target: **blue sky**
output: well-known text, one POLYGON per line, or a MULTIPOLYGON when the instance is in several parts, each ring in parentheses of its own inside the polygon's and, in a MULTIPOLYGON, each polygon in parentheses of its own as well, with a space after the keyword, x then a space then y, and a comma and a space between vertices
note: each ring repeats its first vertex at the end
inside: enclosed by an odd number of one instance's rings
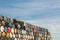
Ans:
POLYGON ((25 22, 31 23, 31 24, 39 26, 45 28, 49 29, 49 30, 51 33, 53 40, 59 40, 60 38, 60 0, 0 0, 0 15, 6 16, 12 18, 16 18, 17 20, 21 20, 25 22))

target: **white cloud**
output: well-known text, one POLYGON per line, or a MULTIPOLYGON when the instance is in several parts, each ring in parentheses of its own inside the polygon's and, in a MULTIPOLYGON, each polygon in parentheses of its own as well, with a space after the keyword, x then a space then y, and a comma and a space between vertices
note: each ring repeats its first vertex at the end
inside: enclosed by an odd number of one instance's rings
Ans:
POLYGON ((60 0, 56 1, 43 1, 39 2, 41 1, 37 2, 33 1, 34 2, 26 2, 22 3, 10 4, 11 5, 15 7, 28 9, 34 9, 35 11, 36 7, 38 9, 39 7, 40 10, 45 9, 49 8, 48 9, 52 8, 50 9, 54 8, 58 8, 59 7, 60 9, 60 5, 58 4, 60 4, 60 0))

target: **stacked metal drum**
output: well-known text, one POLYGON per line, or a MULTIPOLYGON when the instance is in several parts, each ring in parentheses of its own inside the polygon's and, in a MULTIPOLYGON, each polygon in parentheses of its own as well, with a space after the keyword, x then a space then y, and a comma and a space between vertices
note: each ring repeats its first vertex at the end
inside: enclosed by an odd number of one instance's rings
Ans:
POLYGON ((35 26, 36 25, 32 25, 28 23, 21 21, 19 21, 15 19, 9 18, 4 16, 0 16, 0 40, 51 40, 51 36, 49 31, 48 30, 48 29, 43 28, 35 26))

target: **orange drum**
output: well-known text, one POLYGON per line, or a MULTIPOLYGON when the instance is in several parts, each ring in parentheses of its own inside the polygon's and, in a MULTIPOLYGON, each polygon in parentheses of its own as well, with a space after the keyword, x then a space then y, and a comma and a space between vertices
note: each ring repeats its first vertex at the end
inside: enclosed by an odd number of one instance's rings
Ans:
POLYGON ((6 34, 6 38, 9 38, 10 37, 10 33, 7 32, 6 34))

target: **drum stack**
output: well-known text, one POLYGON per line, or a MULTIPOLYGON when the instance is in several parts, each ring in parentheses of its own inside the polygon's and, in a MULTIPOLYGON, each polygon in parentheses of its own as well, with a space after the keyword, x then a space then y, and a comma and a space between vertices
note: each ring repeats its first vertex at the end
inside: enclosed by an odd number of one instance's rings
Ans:
POLYGON ((51 40, 51 35, 49 31, 48 30, 48 29, 43 28, 33 25, 30 24, 25 22, 14 19, 2 16, 0 16, 0 40, 51 40))

